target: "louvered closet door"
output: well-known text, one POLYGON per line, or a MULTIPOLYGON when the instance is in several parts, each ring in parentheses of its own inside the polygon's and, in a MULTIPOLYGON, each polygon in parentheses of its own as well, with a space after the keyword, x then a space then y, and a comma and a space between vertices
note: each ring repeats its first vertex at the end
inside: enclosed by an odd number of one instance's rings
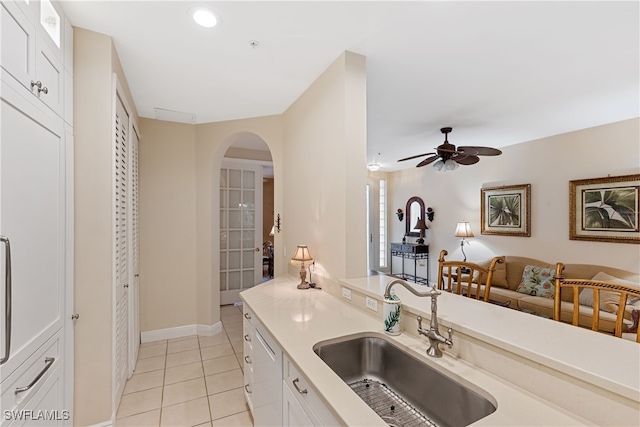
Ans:
POLYGON ((130 270, 129 278, 131 286, 128 288, 129 298, 129 377, 133 374, 133 370, 137 359, 140 342, 139 303, 139 221, 138 198, 138 146, 139 138, 135 128, 132 127, 130 150, 130 175, 129 179, 130 193, 129 207, 130 217, 130 258, 129 262, 130 270))
POLYGON ((129 285, 128 266, 128 224, 127 217, 128 195, 128 169, 129 165, 128 148, 129 117, 119 96, 116 96, 116 111, 114 149, 114 244, 115 251, 114 258, 114 289, 116 309, 115 314, 115 380, 114 389, 116 402, 120 400, 128 375, 128 289, 129 285))

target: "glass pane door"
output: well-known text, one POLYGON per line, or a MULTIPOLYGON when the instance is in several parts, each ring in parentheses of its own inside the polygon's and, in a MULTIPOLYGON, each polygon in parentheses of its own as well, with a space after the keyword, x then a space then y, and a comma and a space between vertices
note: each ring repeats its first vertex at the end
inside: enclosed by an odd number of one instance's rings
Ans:
POLYGON ((224 162, 220 172, 220 279, 221 305, 230 304, 240 301, 239 292, 261 282, 262 272, 262 251, 261 247, 262 225, 262 166, 248 163, 224 162))

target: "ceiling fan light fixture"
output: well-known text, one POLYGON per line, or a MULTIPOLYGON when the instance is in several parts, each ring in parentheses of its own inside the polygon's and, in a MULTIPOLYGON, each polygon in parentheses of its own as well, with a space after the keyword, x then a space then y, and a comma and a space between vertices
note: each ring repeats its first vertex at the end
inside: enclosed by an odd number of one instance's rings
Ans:
POLYGON ((433 168, 437 171, 446 171, 446 169, 444 169, 446 163, 441 160, 437 160, 433 165, 433 168))
POLYGON ((450 159, 449 159, 444 162, 445 171, 452 171, 457 169, 459 165, 454 160, 450 159))
POLYGON ((368 170, 374 172, 379 170, 380 169, 380 165, 376 163, 372 163, 368 165, 368 170))

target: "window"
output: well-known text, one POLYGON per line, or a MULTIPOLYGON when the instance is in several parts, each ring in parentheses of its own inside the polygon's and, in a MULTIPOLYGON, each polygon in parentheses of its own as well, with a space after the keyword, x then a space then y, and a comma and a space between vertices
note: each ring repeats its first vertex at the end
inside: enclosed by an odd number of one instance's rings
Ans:
POLYGON ((386 213, 387 209, 386 196, 386 180, 382 179, 379 182, 379 267, 386 267, 386 263, 387 259, 386 255, 387 253, 386 246, 387 240, 386 213))
POLYGON ((60 16, 52 5, 50 0, 41 0, 40 18, 40 22, 43 27, 49 35, 59 49, 60 46, 60 41, 61 27, 60 16))

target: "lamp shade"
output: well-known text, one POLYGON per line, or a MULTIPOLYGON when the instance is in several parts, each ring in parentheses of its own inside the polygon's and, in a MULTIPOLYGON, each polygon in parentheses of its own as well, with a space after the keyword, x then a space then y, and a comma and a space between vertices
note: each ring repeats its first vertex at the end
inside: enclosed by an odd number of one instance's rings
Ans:
POLYGON ((428 228, 424 219, 419 217, 415 226, 414 225, 414 229, 423 230, 429 229, 428 228))
POLYGON ((470 225, 467 221, 458 222, 455 233, 455 237, 461 237, 465 238, 470 237, 474 237, 474 235, 471 230, 470 225))
POLYGON ((308 262, 313 261, 313 258, 312 258, 306 245, 298 245, 296 251, 294 255, 291 259, 291 262, 294 264, 308 262))

